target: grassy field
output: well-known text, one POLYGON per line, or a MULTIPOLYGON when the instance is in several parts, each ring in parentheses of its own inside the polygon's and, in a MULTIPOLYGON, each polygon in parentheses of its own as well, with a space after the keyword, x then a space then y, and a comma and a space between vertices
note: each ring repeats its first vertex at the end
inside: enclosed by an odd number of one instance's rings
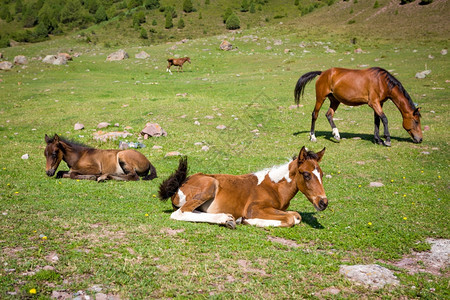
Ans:
MULTIPOLYGON (((218 47, 224 36, 193 39, 185 43, 141 46, 137 43, 122 45, 131 58, 120 62, 105 62, 106 58, 115 48, 105 48, 102 42, 90 46, 74 36, 62 37, 45 43, 1 49, 10 62, 16 54, 25 54, 30 62, 24 67, 16 66, 10 71, 0 73, 0 244, 0 298, 48 298, 55 292, 74 296, 79 290, 92 296, 99 292, 124 298, 380 298, 448 298, 448 267, 440 276, 423 273, 411 274, 393 264, 412 251, 429 250, 426 238, 449 238, 448 156, 448 108, 450 71, 448 55, 442 55, 440 50, 448 48, 448 25, 440 32, 418 32, 415 40, 410 32, 398 40, 373 33, 370 38, 345 26, 345 19, 330 31, 322 34, 310 24, 316 22, 313 14, 306 25, 295 23, 231 32, 225 35, 238 49, 230 52, 219 51, 218 47), (171 204, 156 199, 158 185, 178 166, 178 158, 163 158, 168 151, 178 151, 188 156, 191 172, 243 174, 287 162, 304 145, 315 151, 327 148, 321 167, 330 178, 323 178, 329 202, 328 210, 317 212, 301 193, 292 200, 290 209, 300 212, 303 220, 300 225, 288 229, 239 226, 234 230, 212 225, 170 221, 171 204), (357 68, 379 66, 391 71, 403 84, 415 102, 421 107, 424 143, 414 145, 401 124, 401 115, 391 101, 384 106, 392 137, 392 148, 373 144, 373 111, 368 107, 340 107, 335 116, 343 141, 334 142, 323 108, 316 124, 318 143, 310 143, 308 136, 314 100, 314 84, 309 85, 299 108, 293 108, 293 90, 298 77, 309 71, 327 69, 334 66, 357 68), (147 147, 140 149, 156 167, 159 178, 149 182, 96 182, 49 178, 45 175, 44 134, 57 134, 102 149, 117 148, 119 141, 100 143, 91 138, 99 122, 120 123, 119 128, 110 127, 106 131, 122 130, 126 126, 132 127, 130 141, 137 141, 140 132, 147 122, 158 122, 169 136, 142 141, 147 147), (378 263, 394 271, 401 285, 377 290, 354 284, 338 273, 340 265, 378 263), (82 53, 66 66, 52 66, 30 58, 69 51, 82 53), (191 56, 192 64, 186 64, 183 73, 166 74, 166 59, 172 55, 191 56), (148 60, 137 60, 133 55, 143 50, 152 55, 148 60), (432 71, 424 80, 413 76, 426 68, 432 71), (73 131, 76 121, 85 124, 84 131, 73 131), (341 291, 336 296, 326 292, 331 286, 341 291), (379 188, 368 187, 374 180, 385 185, 379 188), (359 38, 356 45, 350 43, 350 36, 359 38), (361 48, 364 53, 354 54, 354 48, 361 48), (29 160, 21 159, 22 154, 29 154, 29 160), (326 54, 326 47, 337 52, 326 54), (215 128, 225 124, 225 131, 215 128), (210 151, 200 150, 206 144, 210 151)), ((331 7, 318 11, 316 17, 332 13, 331 7)))

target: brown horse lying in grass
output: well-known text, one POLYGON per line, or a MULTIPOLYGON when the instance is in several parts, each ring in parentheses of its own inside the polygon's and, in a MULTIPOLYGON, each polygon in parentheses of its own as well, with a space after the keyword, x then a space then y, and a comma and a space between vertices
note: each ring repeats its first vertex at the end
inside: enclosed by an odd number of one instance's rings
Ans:
POLYGON ((243 223, 263 227, 269 226, 290 227, 300 223, 301 217, 298 212, 286 211, 289 206, 291 200, 300 190, 314 206, 319 211, 325 210, 329 204, 323 187, 322 179, 323 174, 318 164, 322 158, 326 148, 317 153, 307 150, 303 146, 298 157, 281 166, 275 167, 250 174, 243 175, 209 174, 198 173, 188 177, 187 158, 182 158, 176 171, 159 186, 159 197, 162 201, 171 198, 173 207, 177 210, 171 214, 171 219, 194 222, 203 222, 221 224, 231 228, 235 228, 237 219, 241 219, 243 223))
POLYGON ((172 73, 170 70, 171 65, 178 66, 178 71, 183 71, 182 66, 183 68, 183 65, 186 61, 190 63, 191 63, 190 59, 189 57, 186 57, 182 58, 170 58, 168 59, 168 63, 167 72, 170 72, 171 75, 172 73))
POLYGON ((144 155, 137 151, 133 150, 105 150, 97 149, 82 145, 62 138, 55 134, 52 139, 45 134, 45 140, 47 145, 44 152, 46 159, 46 174, 50 177, 54 175, 61 161, 65 161, 69 167, 70 171, 59 171, 56 178, 84 179, 102 181, 109 179, 122 180, 139 180, 139 175, 144 180, 151 180, 157 177, 156 169, 154 167, 144 155))
POLYGON ((333 121, 334 114, 340 103, 351 106, 356 106, 367 104, 374 110, 374 139, 376 143, 391 147, 391 140, 388 128, 388 120, 382 109, 383 105, 388 99, 392 100, 402 114, 403 120, 403 127, 409 133, 412 138, 414 143, 422 143, 422 133, 420 119, 420 108, 416 108, 411 98, 400 82, 394 76, 384 69, 378 67, 374 67, 363 70, 359 70, 339 68, 332 68, 325 71, 313 71, 305 74, 300 77, 295 87, 295 102, 299 105, 300 97, 303 95, 306 84, 313 80, 316 76, 320 75, 316 82, 316 103, 312 114, 312 118, 310 136, 311 141, 316 141, 315 132, 315 123, 320 109, 326 98, 330 99, 330 106, 326 115, 331 126, 333 135, 336 140, 340 140, 339 132, 333 121), (383 124, 385 140, 383 143, 379 135, 380 119, 383 124))

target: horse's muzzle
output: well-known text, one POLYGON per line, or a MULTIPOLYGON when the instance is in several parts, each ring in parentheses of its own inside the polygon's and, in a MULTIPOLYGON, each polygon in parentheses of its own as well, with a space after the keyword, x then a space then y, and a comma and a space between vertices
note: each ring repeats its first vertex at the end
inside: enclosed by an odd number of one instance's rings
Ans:
POLYGON ((50 177, 54 176, 55 172, 55 170, 53 169, 48 169, 50 170, 46 171, 46 174, 50 177))
POLYGON ((414 143, 421 143, 422 142, 422 138, 418 138, 414 137, 413 140, 414 143))
POLYGON ((319 200, 318 205, 315 205, 316 210, 321 211, 325 210, 326 209, 328 205, 328 201, 327 198, 323 198, 319 200))

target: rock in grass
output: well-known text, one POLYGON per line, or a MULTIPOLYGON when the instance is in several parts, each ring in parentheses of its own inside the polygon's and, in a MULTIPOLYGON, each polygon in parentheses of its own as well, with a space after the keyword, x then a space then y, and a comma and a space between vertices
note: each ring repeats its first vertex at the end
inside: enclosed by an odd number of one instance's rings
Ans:
POLYGON ((370 182, 369 186, 372 187, 383 187, 384 185, 383 183, 379 182, 370 182))
POLYGON ((169 157, 182 156, 182 154, 180 152, 176 151, 172 151, 170 152, 169 152, 165 154, 165 158, 169 157))
POLYGON ((229 42, 225 40, 220 44, 220 49, 225 51, 229 51, 232 50, 232 44, 229 42))
POLYGON ((144 51, 142 51, 140 52, 136 54, 135 53, 135 58, 140 59, 146 59, 150 57, 150 55, 144 51))
POLYGON ((2 61, 1 63, 0 61, 0 70, 11 70, 13 66, 14 65, 10 62, 6 61, 2 61))
POLYGON ((398 285, 399 282, 396 276, 388 269, 375 264, 369 265, 355 265, 351 266, 347 265, 341 265, 339 273, 345 276, 352 281, 353 281, 377 288, 382 288, 386 285, 398 285))
POLYGON ((74 130, 80 130, 84 129, 84 125, 81 123, 77 122, 74 126, 74 130))
POLYGON ((109 54, 106 60, 109 61, 118 61, 123 60, 129 58, 129 56, 127 52, 126 52, 122 49, 121 49, 113 53, 109 54))
POLYGON ((97 127, 98 129, 105 128, 106 128, 112 124, 106 122, 102 122, 98 124, 97 127))
POLYGON ((144 129, 143 128, 140 134, 144 136, 145 139, 148 139, 148 137, 154 137, 167 136, 167 132, 163 129, 162 128, 159 124, 155 123, 147 123, 144 129))
POLYGON ((422 79, 424 78, 431 73, 431 70, 427 70, 420 72, 416 73, 415 78, 422 79))
POLYGON ((29 159, 29 155, 27 154, 25 154, 20 157, 24 160, 25 160, 29 159))
POLYGON ((24 65, 28 63, 28 62, 27 58, 23 55, 19 55, 14 57, 14 64, 19 65, 24 65))
POLYGON ((215 128, 221 130, 227 129, 226 128, 226 126, 224 125, 219 125, 215 128))

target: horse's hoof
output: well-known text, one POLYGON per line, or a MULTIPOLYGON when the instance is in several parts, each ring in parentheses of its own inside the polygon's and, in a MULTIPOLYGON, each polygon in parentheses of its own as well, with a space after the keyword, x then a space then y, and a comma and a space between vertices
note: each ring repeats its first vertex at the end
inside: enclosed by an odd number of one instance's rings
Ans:
POLYGON ((384 145, 384 142, 381 140, 374 140, 374 143, 380 145, 384 145))
POLYGON ((384 144, 384 146, 389 147, 391 147, 391 142, 389 141, 385 141, 384 144))
POLYGON ((317 142, 317 137, 316 139, 315 135, 310 135, 310 141, 313 142, 317 142))
POLYGON ((226 227, 230 229, 236 229, 236 223, 234 219, 226 221, 227 222, 223 225, 226 227))

